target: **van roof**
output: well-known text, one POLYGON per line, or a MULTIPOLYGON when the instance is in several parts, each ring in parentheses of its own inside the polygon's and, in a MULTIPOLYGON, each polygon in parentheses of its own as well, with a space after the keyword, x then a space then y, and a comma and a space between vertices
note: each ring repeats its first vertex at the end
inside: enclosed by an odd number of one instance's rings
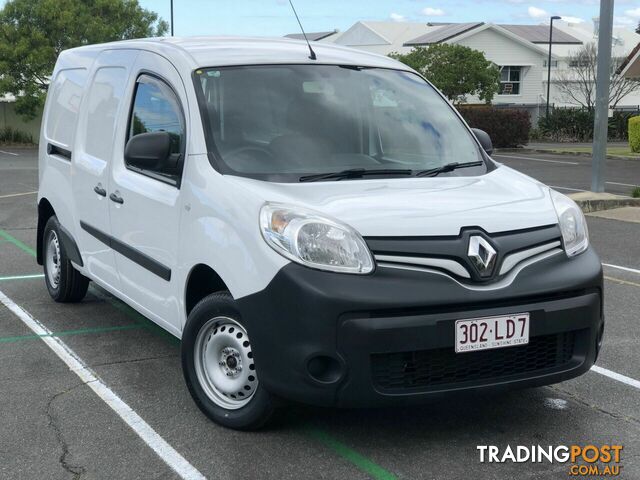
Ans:
POLYGON ((317 55, 316 61, 310 59, 306 42, 287 38, 198 36, 196 37, 162 37, 121 41, 80 47, 69 50, 67 54, 96 52, 123 48, 148 50, 162 55, 171 60, 186 62, 190 68, 242 65, 271 64, 328 64, 351 65, 412 70, 406 65, 384 56, 340 46, 313 42, 312 46, 317 55))

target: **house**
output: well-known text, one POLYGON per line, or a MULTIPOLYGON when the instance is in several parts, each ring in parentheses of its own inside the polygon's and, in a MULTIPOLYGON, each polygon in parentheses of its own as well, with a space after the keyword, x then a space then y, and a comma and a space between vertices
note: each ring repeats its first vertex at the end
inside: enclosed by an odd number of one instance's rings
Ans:
POLYGON ((636 79, 640 80, 640 43, 638 43, 628 56, 626 60, 621 64, 619 69, 619 73, 627 78, 632 79, 636 79))
MULTIPOLYGON (((515 25, 478 22, 462 23, 422 23, 398 22, 359 21, 345 31, 321 35, 320 42, 329 42, 360 49, 384 55, 392 53, 408 53, 413 47, 425 47, 439 43, 459 44, 481 51, 501 69, 500 91, 493 99, 493 104, 519 106, 529 109, 534 122, 539 115, 541 107, 546 103, 547 65, 549 50, 549 25, 515 25)), ((575 99, 568 98, 557 89, 556 84, 560 78, 567 78, 560 73, 572 67, 570 57, 588 43, 597 41, 597 28, 583 24, 572 24, 559 21, 554 23, 551 68, 551 85, 550 103, 562 106, 576 105, 575 99)), ((640 35, 628 30, 615 28, 612 41, 614 57, 625 57, 640 40, 640 35)), ((637 107, 640 103, 640 90, 623 98, 617 107, 637 107)), ((478 103, 478 99, 468 98, 467 103, 478 103)))

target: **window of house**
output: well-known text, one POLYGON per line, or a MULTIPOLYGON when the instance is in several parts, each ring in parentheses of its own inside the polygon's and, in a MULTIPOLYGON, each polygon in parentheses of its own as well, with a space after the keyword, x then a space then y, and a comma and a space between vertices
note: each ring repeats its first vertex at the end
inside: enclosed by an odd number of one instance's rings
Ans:
POLYGON ((499 95, 520 95, 521 71, 522 67, 518 66, 505 66, 501 68, 500 84, 499 95))
POLYGON ((579 67, 584 68, 589 66, 591 62, 589 59, 578 59, 574 60, 571 60, 568 65, 572 68, 577 68, 579 67))
MULTIPOLYGON (((164 82, 158 78, 147 75, 141 75, 137 82, 135 95, 130 122, 128 139, 139 134, 154 132, 167 132, 170 137, 171 147, 169 160, 154 168, 141 172, 158 179, 173 182, 177 181, 181 176, 185 149, 185 124, 183 112, 181 105, 174 91, 164 82)), ((128 165, 130 169, 138 171, 138 168, 128 165)))
MULTIPOLYGON (((558 61, 556 60, 552 60, 551 63, 551 67, 553 68, 557 68, 558 66, 558 61)), ((543 62, 543 67, 547 68, 548 66, 548 61, 546 58, 543 62)))

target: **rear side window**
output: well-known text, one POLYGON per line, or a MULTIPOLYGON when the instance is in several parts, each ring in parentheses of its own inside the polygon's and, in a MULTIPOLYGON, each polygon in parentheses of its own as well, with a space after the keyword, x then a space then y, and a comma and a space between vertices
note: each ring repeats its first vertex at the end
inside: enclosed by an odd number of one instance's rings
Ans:
POLYGON ((59 71, 50 87, 49 95, 50 99, 45 130, 47 139, 66 149, 71 150, 77 123, 79 109, 82 98, 84 85, 86 80, 87 72, 85 68, 63 70, 59 71))
POLYGON ((88 106, 86 126, 86 141, 85 152, 92 156, 108 162, 112 158, 115 129, 118 110, 127 81, 127 70, 120 67, 106 67, 98 70, 95 75, 87 100, 88 106))
POLYGON ((180 103, 172 88, 162 80, 148 75, 141 75, 137 82, 129 126, 128 140, 137 135, 152 132, 168 132, 171 140, 171 159, 160 169, 149 170, 143 173, 148 173, 152 176, 161 179, 165 178, 176 180, 181 176, 185 149, 185 124, 183 111, 180 103))

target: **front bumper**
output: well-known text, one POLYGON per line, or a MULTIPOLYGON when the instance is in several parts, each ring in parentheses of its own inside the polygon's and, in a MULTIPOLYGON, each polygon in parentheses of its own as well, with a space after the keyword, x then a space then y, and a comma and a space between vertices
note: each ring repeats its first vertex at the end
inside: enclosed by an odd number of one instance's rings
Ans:
POLYGON ((417 403, 455 392, 537 386, 559 382, 585 373, 595 362, 604 324, 602 302, 602 271, 599 258, 591 248, 571 260, 560 254, 531 265, 520 272, 512 284, 501 289, 480 291, 466 288, 449 277, 425 272, 378 268, 372 275, 358 276, 317 271, 292 263, 282 269, 265 290, 238 300, 240 311, 251 338, 259 380, 268 391, 288 399, 322 406, 375 406, 417 403), (454 353, 454 320, 530 311, 530 344, 522 346, 458 354, 454 353))

